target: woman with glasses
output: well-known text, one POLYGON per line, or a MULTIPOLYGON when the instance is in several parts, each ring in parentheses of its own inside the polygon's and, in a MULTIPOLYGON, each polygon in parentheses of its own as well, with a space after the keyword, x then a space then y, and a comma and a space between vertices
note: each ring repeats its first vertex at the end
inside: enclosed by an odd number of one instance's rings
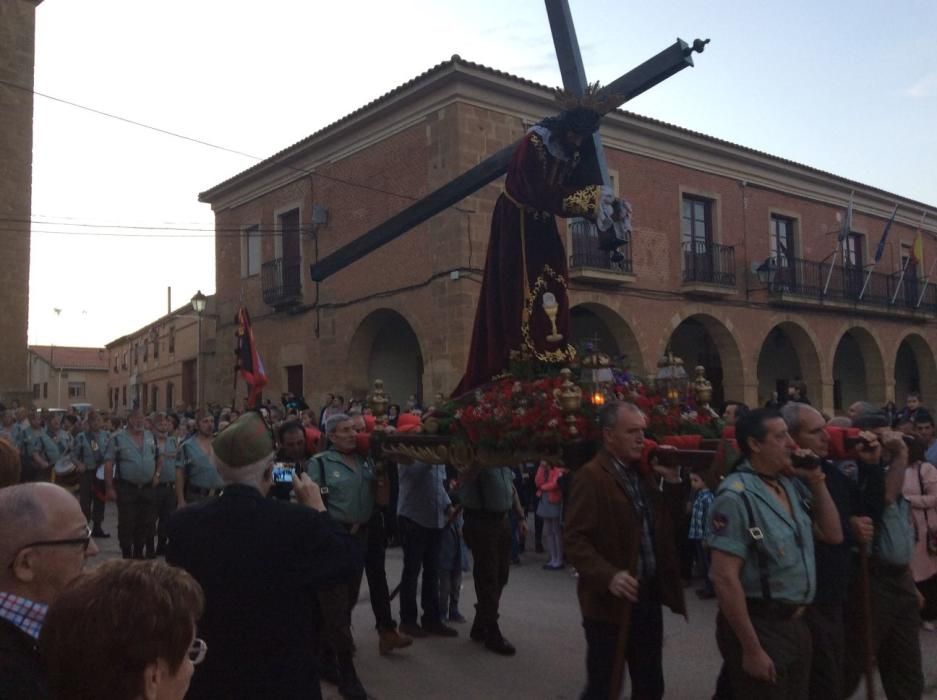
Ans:
POLYGON ((185 695, 196 666, 204 659, 208 646, 196 636, 196 623, 203 611, 204 599, 201 587, 187 572, 158 561, 108 561, 80 576, 56 600, 49 610, 40 635, 40 652, 46 664, 52 695, 58 700, 181 700, 185 695))

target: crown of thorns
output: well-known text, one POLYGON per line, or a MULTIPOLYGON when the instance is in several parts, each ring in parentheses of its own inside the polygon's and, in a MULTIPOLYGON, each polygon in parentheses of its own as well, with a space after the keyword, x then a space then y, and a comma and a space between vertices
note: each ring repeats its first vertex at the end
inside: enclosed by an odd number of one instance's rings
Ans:
POLYGON ((585 109, 601 115, 611 110, 620 100, 618 95, 600 95, 600 84, 598 81, 588 85, 580 96, 561 88, 554 89, 555 98, 565 112, 579 109, 585 109))

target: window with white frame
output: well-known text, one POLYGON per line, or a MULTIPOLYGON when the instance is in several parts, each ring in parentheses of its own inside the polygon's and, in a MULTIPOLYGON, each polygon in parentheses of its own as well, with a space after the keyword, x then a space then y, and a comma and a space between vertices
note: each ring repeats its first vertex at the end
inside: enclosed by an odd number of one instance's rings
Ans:
POLYGON ((242 263, 241 268, 241 277, 247 277, 259 274, 261 269, 262 245, 262 240, 260 227, 256 225, 246 228, 242 233, 241 249, 242 253, 241 258, 242 263))

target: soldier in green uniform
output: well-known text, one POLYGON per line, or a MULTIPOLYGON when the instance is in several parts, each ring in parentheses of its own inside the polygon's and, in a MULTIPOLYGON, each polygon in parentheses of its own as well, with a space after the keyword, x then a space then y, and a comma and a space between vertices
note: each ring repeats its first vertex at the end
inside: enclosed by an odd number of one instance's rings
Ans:
POLYGON ((734 697, 764 700, 808 697, 812 647, 809 629, 802 617, 816 590, 814 538, 833 545, 842 541, 840 518, 829 493, 821 469, 799 470, 793 477, 791 459, 796 447, 780 414, 772 409, 758 409, 739 419, 736 425, 736 436, 743 458, 721 484, 710 510, 710 531, 706 540, 712 552, 711 575, 719 601, 716 639, 727 669, 734 697))
POLYGON ((17 446, 20 450, 22 463, 22 481, 49 481, 51 477, 51 470, 55 462, 47 453, 50 444, 55 450, 55 446, 42 427, 42 419, 38 411, 32 410, 28 413, 26 426, 21 425, 17 435, 17 446))
MULTIPOLYGON (((373 466, 368 459, 356 452, 357 432, 352 418, 341 412, 328 417, 325 428, 331 448, 314 456, 306 463, 305 470, 309 477, 319 485, 327 511, 332 518, 343 525, 356 540, 362 555, 367 549, 367 525, 373 512, 376 478, 373 466)), ((351 627, 351 612, 357 601, 364 569, 360 569, 347 582, 318 591, 319 604, 323 617, 320 673, 327 679, 332 676, 344 698, 368 698, 367 694, 358 677, 353 663, 354 643, 351 627)))
MULTIPOLYGON (((846 642, 844 691, 847 697, 856 690, 866 663, 866 633, 870 636, 872 650, 886 696, 890 700, 916 700, 922 697, 924 682, 919 634, 920 620, 917 591, 909 567, 914 545, 909 502, 901 495, 909 456, 909 449, 901 435, 888 429, 889 422, 885 414, 860 415, 854 421, 854 426, 870 431, 859 434, 868 439, 857 447, 857 461, 839 463, 840 470, 854 483, 857 500, 856 511, 872 519, 875 533, 868 551, 868 591, 871 620, 866 624, 862 589, 860 585, 860 553, 853 552, 851 580, 855 583, 846 608, 846 642)), ((919 460, 923 458, 923 444, 911 446, 919 460)))
POLYGON ((115 433, 109 442, 106 453, 104 473, 108 500, 116 501, 118 512, 118 538, 123 557, 138 559, 155 556, 152 548, 156 522, 155 490, 161 475, 161 459, 154 434, 144 429, 144 416, 140 408, 134 408, 129 416, 127 429, 115 433))
POLYGON ((222 490, 223 482, 212 462, 213 451, 212 440, 214 425, 213 416, 203 412, 198 418, 196 424, 197 432, 179 446, 179 456, 175 464, 175 490, 177 507, 182 508, 188 503, 195 503, 217 494, 222 490))
POLYGON ((75 439, 74 455, 79 473, 79 501, 86 518, 93 523, 92 536, 104 539, 111 536, 102 529, 105 508, 105 502, 93 494, 97 470, 103 466, 109 438, 107 431, 103 430, 100 414, 96 411, 90 411, 87 418, 87 426, 75 439))

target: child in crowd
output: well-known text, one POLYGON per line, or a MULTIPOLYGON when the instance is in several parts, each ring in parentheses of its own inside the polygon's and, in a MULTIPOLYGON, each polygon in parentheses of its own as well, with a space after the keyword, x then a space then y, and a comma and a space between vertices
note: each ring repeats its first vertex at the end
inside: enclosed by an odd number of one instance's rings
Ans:
POLYGON ((539 465, 535 479, 538 501, 536 514, 543 519, 543 534, 547 549, 550 555, 550 559, 542 568, 549 570, 559 570, 565 567, 564 561, 561 518, 562 514, 563 497, 560 479, 567 472, 563 468, 551 465, 543 460, 539 465))
POLYGON ((691 490, 693 497, 691 515, 688 538, 694 546, 696 559, 702 566, 703 572, 703 587, 695 592, 700 599, 710 599, 715 597, 713 585, 709 577, 709 554, 704 545, 704 539, 709 508, 714 499, 714 495, 701 476, 693 471, 690 475, 691 490))
MULTIPOLYGON (((462 573, 469 570, 468 559, 468 549, 464 542, 462 534, 463 521, 462 506, 453 502, 453 510, 442 533, 440 548, 439 575, 439 605, 442 619, 454 623, 465 623, 466 619, 460 612, 458 606, 462 584, 462 573)), ((454 479, 450 484, 450 495, 456 493, 457 486, 454 479)))

